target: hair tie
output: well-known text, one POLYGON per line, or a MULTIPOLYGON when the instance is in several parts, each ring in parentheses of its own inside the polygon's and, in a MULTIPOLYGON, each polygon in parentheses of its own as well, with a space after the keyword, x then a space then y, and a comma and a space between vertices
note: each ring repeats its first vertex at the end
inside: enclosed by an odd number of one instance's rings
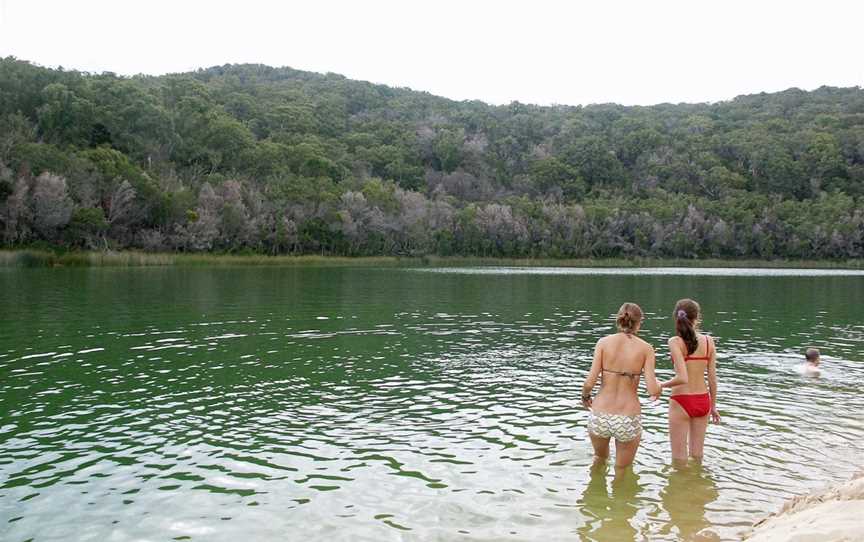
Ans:
POLYGON ((677 312, 677 318, 680 320, 688 320, 687 315, 685 311, 681 309, 680 308, 677 312))

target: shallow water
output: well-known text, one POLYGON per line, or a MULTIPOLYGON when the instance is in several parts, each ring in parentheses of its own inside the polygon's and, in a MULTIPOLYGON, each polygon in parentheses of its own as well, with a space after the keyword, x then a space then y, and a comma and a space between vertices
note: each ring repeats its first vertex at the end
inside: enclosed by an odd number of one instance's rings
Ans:
POLYGON ((298 268, 3 269, 0 273, 0 534, 2 540, 384 540, 627 540, 733 539, 788 497, 849 477, 861 467, 864 359, 864 282, 860 273, 721 270, 406 269, 298 268), (722 426, 710 426, 704 467, 671 468, 665 426, 666 401, 642 404, 646 433, 633 471, 620 476, 590 467, 592 455, 578 398, 595 339, 611 330, 611 315, 624 300, 638 301, 648 315, 642 336, 657 346, 661 376, 671 374, 665 344, 674 300, 689 295, 703 303, 706 329, 717 337, 722 426), (821 378, 804 377, 794 371, 805 346, 818 345, 826 356, 821 378))

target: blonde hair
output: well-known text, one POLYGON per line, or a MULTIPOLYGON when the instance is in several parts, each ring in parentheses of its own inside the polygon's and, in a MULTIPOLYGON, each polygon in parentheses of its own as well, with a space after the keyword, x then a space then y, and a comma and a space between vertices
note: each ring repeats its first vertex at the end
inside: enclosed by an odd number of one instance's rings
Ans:
POLYGON ((643 318, 643 313, 641 309, 636 303, 626 302, 619 309, 616 319, 617 327, 620 332, 631 334, 635 332, 643 318))

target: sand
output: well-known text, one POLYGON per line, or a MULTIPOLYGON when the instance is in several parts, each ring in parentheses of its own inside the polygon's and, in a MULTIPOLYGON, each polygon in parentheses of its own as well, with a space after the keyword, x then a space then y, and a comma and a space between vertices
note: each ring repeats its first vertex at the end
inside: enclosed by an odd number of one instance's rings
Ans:
POLYGON ((833 541, 856 542, 864 542, 864 471, 850 481, 813 494, 797 497, 787 502, 779 512, 757 523, 747 540, 751 542, 829 542, 833 541))

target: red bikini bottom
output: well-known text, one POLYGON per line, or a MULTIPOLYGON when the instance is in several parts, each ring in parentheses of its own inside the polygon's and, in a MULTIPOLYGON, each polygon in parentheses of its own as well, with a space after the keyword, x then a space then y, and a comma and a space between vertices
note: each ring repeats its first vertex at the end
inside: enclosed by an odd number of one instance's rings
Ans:
POLYGON ((705 416, 709 414, 711 407, 710 394, 706 392, 701 394, 684 394, 672 395, 671 399, 677 401, 680 405, 691 418, 696 418, 705 416))

